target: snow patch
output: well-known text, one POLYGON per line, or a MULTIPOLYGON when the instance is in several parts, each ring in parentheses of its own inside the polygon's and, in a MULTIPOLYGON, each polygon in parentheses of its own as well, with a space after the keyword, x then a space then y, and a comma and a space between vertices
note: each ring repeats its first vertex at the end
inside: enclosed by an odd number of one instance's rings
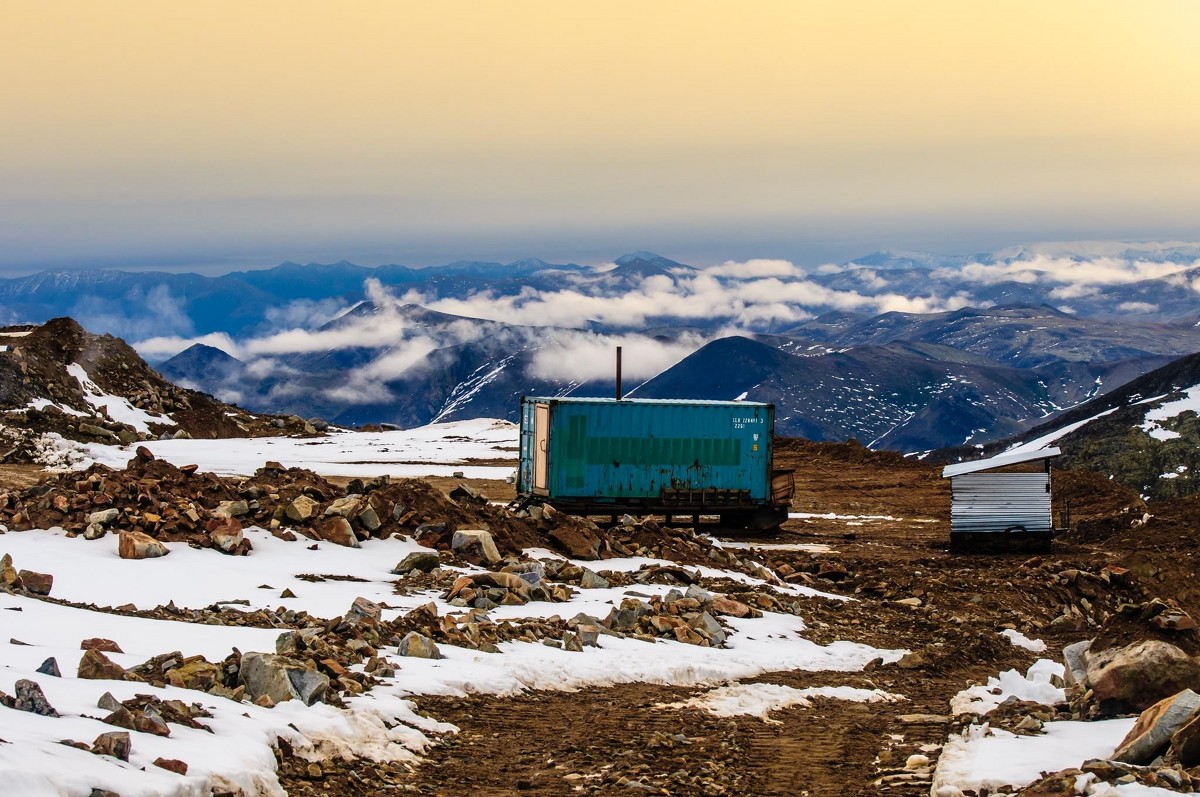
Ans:
POLYGON ((177 422, 166 416, 153 414, 135 407, 126 398, 105 393, 92 381, 82 365, 75 363, 67 366, 68 373, 78 381, 86 401, 115 421, 127 424, 142 433, 150 433, 149 424, 166 425, 174 426, 177 422))
POLYGON ((799 689, 787 686, 765 683, 723 685, 722 686, 682 702, 659 705, 664 708, 698 708, 720 717, 729 717, 742 715, 757 716, 766 722, 779 722, 769 717, 770 712, 795 706, 806 708, 812 705, 812 698, 825 698, 869 703, 902 701, 908 698, 879 689, 867 689, 844 686, 827 686, 799 689))

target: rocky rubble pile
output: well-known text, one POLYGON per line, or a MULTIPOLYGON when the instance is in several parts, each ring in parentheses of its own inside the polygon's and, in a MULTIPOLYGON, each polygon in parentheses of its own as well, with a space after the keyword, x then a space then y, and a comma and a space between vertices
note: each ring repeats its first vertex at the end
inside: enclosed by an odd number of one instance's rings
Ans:
POLYGON ((129 556, 162 555, 163 549, 147 544, 146 537, 161 543, 184 542, 195 547, 213 547, 230 554, 245 554, 251 547, 242 534, 243 526, 258 525, 287 540, 297 536, 356 548, 362 540, 406 534, 431 547, 449 549, 458 529, 487 528, 499 549, 511 554, 542 540, 528 523, 495 506, 473 500, 456 502, 424 482, 410 479, 392 483, 385 476, 368 482, 353 480, 345 490, 304 469, 288 469, 271 462, 246 479, 223 478, 156 459, 149 450, 141 446, 125 470, 117 471, 98 464, 85 471, 54 476, 22 491, 0 492, 0 524, 13 529, 62 527, 69 534, 95 540, 110 533, 129 535, 129 556))

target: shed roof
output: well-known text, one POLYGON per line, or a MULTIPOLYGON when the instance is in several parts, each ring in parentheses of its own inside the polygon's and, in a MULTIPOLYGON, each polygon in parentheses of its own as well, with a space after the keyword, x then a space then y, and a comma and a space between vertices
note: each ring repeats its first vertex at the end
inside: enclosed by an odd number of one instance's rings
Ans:
POLYGON ((1048 448, 1000 455, 986 459, 950 465, 944 468, 942 475, 946 478, 1027 462, 1045 459, 1050 459, 1061 455, 1061 449, 1054 447, 1048 448))

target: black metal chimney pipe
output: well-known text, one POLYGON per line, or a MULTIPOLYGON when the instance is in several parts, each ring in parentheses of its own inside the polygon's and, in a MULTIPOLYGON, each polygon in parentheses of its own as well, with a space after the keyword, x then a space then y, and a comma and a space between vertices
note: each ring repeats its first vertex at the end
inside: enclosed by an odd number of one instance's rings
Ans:
POLYGON ((618 401, 622 399, 622 346, 616 346, 616 369, 615 398, 618 401))

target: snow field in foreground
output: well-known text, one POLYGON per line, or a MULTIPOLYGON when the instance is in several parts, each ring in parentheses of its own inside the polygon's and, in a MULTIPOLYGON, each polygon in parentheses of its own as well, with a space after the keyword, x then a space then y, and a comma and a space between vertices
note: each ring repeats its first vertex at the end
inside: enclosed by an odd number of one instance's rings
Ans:
MULTIPOLYGON (((704 648, 671 641, 651 643, 602 635, 599 646, 578 654, 534 643, 505 642, 497 655, 442 645, 443 660, 401 658, 393 649, 380 652, 397 671, 396 678, 348 702, 348 709, 288 702, 269 710, 193 691, 128 682, 80 680, 74 676, 81 656, 79 641, 90 636, 114 639, 126 653, 109 656, 126 668, 172 650, 218 662, 233 650, 273 652, 278 630, 220 626, 139 618, 59 605, 17 595, 0 595, 0 689, 11 694, 18 679, 36 680, 62 717, 57 719, 0 708, 0 779, 27 797, 74 795, 98 786, 131 797, 192 797, 220 787, 276 797, 283 793, 275 774, 274 738, 284 737, 300 756, 314 760, 341 754, 383 761, 408 761, 428 745, 428 732, 451 732, 454 728, 417 715, 412 699, 422 694, 513 694, 529 689, 567 690, 636 682, 705 687, 776 670, 856 671, 876 657, 893 662, 905 651, 879 649, 847 641, 821 646, 803 638, 804 624, 798 616, 770 613, 759 619, 726 618, 730 629, 729 649, 704 648), (203 704, 215 717, 203 720, 215 733, 172 725, 170 738, 133 732, 133 753, 128 764, 59 744, 63 738, 88 743, 113 728, 100 722, 96 702, 107 690, 122 701, 138 693, 203 704), (151 765, 158 756, 188 762, 189 774, 181 777, 151 765), (58 659, 62 679, 35 672, 50 655, 58 659)), ((179 608, 203 608, 219 602, 248 600, 250 609, 286 607, 324 617, 340 616, 358 596, 385 604, 385 621, 432 600, 441 613, 460 613, 431 591, 404 597, 394 594, 391 567, 419 546, 407 539, 369 540, 358 550, 302 539, 287 543, 254 526, 245 530, 255 549, 246 557, 235 557, 175 544, 166 558, 135 561, 119 559, 115 535, 93 541, 67 537, 61 529, 0 533, 0 554, 10 553, 17 567, 54 575, 53 597, 77 603, 152 608, 173 601, 179 608), (302 575, 352 575, 364 581, 305 581, 302 575), (284 588, 293 589, 297 598, 280 599, 284 588)), ((639 584, 632 587, 581 591, 569 602, 503 606, 490 613, 494 620, 589 614, 603 617, 628 594, 663 595, 671 587, 639 584)), ((702 568, 704 573, 764 584, 743 574, 702 568)), ((780 587, 779 592, 800 601, 817 591, 780 587)), ((631 570, 653 561, 634 559, 613 564, 631 570)), ((608 569, 607 562, 588 562, 594 570, 608 569)))

